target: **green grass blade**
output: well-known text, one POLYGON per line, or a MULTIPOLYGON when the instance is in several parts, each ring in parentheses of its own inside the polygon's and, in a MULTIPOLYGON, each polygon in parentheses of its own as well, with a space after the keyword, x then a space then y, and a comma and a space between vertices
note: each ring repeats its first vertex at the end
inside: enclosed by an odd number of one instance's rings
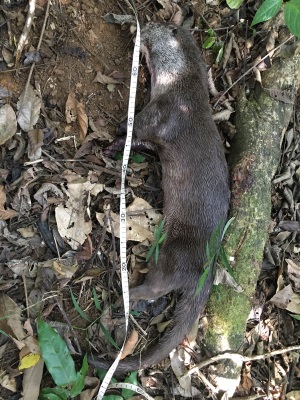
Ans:
POLYGON ((99 320, 98 322, 102 331, 106 338, 111 344, 113 346, 117 349, 119 350, 119 346, 117 344, 111 336, 107 330, 104 326, 99 320))
POLYGON ((226 223, 224 227, 221 239, 222 242, 224 238, 227 231, 229 227, 232 223, 234 221, 235 217, 233 217, 229 219, 226 223))
POLYGON ((159 245, 157 245, 155 251, 155 263, 157 264, 158 263, 159 251, 159 245))
POLYGON ((92 290, 94 303, 97 310, 101 312, 102 312, 102 311, 98 297, 96 292, 94 288, 92 290))
POLYGON ((71 288, 70 287, 70 292, 73 304, 76 310, 83 318, 89 322, 92 322, 87 316, 84 312, 80 307, 73 293, 71 288))
POLYGON ((75 382, 72 385, 71 392, 70 390, 71 397, 75 397, 81 393, 85 385, 85 378, 87 374, 88 370, 88 366, 87 357, 85 354, 80 372, 77 373, 77 378, 75 382))
POLYGON ((167 234, 167 232, 164 232, 160 238, 159 237, 158 244, 161 244, 164 240, 167 234))
POLYGON ((210 270, 210 267, 209 267, 205 269, 200 278, 197 288, 195 295, 196 296, 198 295, 202 288, 204 284, 208 274, 210 270))
POLYGON ((157 243, 153 243, 150 248, 147 254, 146 258, 146 262, 148 262, 150 259, 152 255, 155 250, 156 246, 157 248, 157 243))

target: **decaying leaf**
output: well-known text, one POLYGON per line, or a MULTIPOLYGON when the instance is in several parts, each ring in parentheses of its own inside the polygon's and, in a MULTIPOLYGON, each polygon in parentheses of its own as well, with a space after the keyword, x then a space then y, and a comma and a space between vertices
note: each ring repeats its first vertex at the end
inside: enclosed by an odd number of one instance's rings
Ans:
POLYGON ((113 77, 102 74, 100 71, 98 71, 96 76, 93 81, 94 82, 98 82, 102 84, 116 84, 121 82, 120 79, 116 79, 113 77))
POLYGON ((41 129, 35 129, 28 132, 28 157, 31 161, 36 160, 40 158, 42 153, 42 148, 44 137, 43 130, 41 129))
POLYGON ((77 119, 77 100, 76 100, 74 92, 70 92, 67 99, 66 104, 66 109, 65 114, 67 123, 69 124, 76 121, 77 119))
POLYGON ((0 185, 0 218, 4 220, 6 220, 14 217, 18 215, 18 212, 7 207, 5 207, 6 199, 6 194, 2 185, 0 185))
POLYGON ((72 257, 68 258, 62 258, 55 260, 53 260, 53 267, 56 273, 60 274, 59 275, 65 277, 63 278, 71 279, 77 270, 78 265, 76 259, 72 257))
POLYGON ((132 354, 135 348, 138 341, 138 334, 136 330, 133 330, 127 340, 122 353, 121 359, 123 359, 127 356, 132 354))
POLYGON ((273 88, 274 89, 269 89, 268 91, 271 97, 279 101, 281 101, 288 104, 294 104, 294 100, 295 101, 293 93, 290 91, 285 90, 281 90, 273 88))
POLYGON ((55 212, 56 219, 58 230, 62 238, 65 238, 71 247, 75 250, 84 243, 88 234, 92 231, 92 223, 89 217, 90 191, 96 186, 90 182, 89 178, 83 178, 69 171, 63 176, 68 182, 67 189, 65 189, 68 199, 64 205, 60 205, 56 207, 55 212))
POLYGON ((39 116, 42 102, 33 87, 29 84, 26 91, 26 87, 20 96, 19 100, 17 104, 18 112, 18 116, 17 120, 21 128, 26 132, 28 132, 33 129, 34 125, 37 123, 39 116))
POLYGON ((181 387, 186 390, 191 391, 192 386, 191 381, 191 377, 190 375, 184 376, 187 371, 187 369, 184 364, 184 360, 180 357, 179 353, 175 348, 170 354, 171 363, 171 367, 173 371, 176 376, 181 387))
POLYGON ((159 17, 165 20, 169 20, 171 17, 173 13, 173 9, 172 5, 171 0, 157 0, 159 1, 157 2, 161 4, 163 8, 160 9, 157 14, 158 14, 159 17))
POLYGON ((107 13, 103 18, 107 23, 120 24, 120 25, 129 24, 136 24, 136 22, 134 16, 130 15, 122 15, 111 13, 107 13))
POLYGON ((66 109, 65 114, 67 123, 69 124, 78 121, 79 131, 79 140, 82 142, 86 136, 88 128, 88 118, 85 112, 85 110, 83 104, 77 101, 73 92, 70 92, 68 98, 66 102, 66 109))
POLYGON ((0 329, 20 343, 25 337, 25 333, 21 321, 21 310, 11 298, 0 291, 0 329))
POLYGON ((0 381, 1 387, 2 387, 12 392, 13 393, 17 392, 17 385, 16 378, 10 378, 9 374, 1 374, 0 377, 0 381))
POLYGON ((270 300, 270 302, 274 304, 277 307, 282 309, 286 309, 291 299, 293 292, 291 284, 278 291, 270 300))
POLYGON ((44 364, 44 360, 43 359, 39 359, 39 361, 33 366, 24 370, 22 382, 23 390, 22 389, 23 400, 36 400, 39 398, 40 390, 40 385, 43 375, 44 364))
POLYGON ((44 183, 34 195, 35 200, 36 200, 43 206, 47 205, 47 199, 49 195, 48 192, 52 193, 58 198, 64 199, 63 198, 63 192, 55 185, 51 183, 44 183))
MULTIPOLYGON (((141 242, 147 239, 152 240, 153 236, 154 227, 161 221, 162 215, 160 214, 151 207, 150 204, 141 198, 135 198, 131 205, 127 206, 127 217, 126 221, 127 227, 127 240, 131 240, 141 242)), ((111 213, 111 221, 113 228, 115 237, 119 237, 120 233, 120 216, 112 212, 111 213)), ((98 220, 101 226, 104 226, 104 221, 105 213, 96 213, 97 220, 98 220)), ((108 232, 111 232, 111 227, 109 222, 106 223, 106 228, 108 232)))
POLYGON ((14 136, 17 131, 17 121, 15 113, 13 109, 9 104, 4 104, 0 109, 0 145, 4 144, 5 142, 14 136))
POLYGON ((85 112, 84 107, 82 103, 78 102, 77 105, 77 115, 79 127, 79 140, 82 142, 85 138, 87 134, 88 126, 88 118, 85 112))

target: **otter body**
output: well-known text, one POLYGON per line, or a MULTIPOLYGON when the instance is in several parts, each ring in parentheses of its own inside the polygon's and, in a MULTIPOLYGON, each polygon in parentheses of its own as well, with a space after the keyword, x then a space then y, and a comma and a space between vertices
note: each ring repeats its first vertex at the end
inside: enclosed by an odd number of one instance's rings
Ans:
MULTIPOLYGON (((220 136, 212 118, 209 102, 206 68, 199 49, 188 31, 182 28, 160 23, 147 23, 141 31, 141 48, 146 57, 147 64, 151 75, 151 99, 144 109, 136 116, 133 135, 136 139, 153 143, 156 147, 162 164, 162 186, 164 194, 164 213, 165 219, 164 230, 168 232, 159 252, 158 266, 152 259, 149 264, 149 271, 143 284, 130 290, 130 300, 149 299, 156 299, 174 290, 178 293, 178 299, 172 322, 158 343, 150 347, 139 356, 129 357, 119 363, 118 371, 129 371, 147 367, 156 364, 168 355, 184 338, 189 332, 197 316, 204 310, 213 282, 213 270, 212 266, 199 295, 195 296, 196 290, 206 262, 206 247, 213 233, 226 222, 230 196, 227 165, 220 136)), ((111 363, 90 356, 91 363, 100 368, 108 368, 111 363)))

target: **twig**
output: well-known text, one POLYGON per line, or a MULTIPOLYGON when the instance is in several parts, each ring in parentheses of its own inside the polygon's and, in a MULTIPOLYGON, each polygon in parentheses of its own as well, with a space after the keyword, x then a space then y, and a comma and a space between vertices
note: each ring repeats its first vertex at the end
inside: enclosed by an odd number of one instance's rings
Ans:
POLYGON ((34 16, 35 9, 36 5, 36 0, 29 0, 28 7, 28 12, 24 27, 21 36, 20 36, 17 48, 16 55, 15 67, 17 67, 18 66, 21 55, 23 49, 29 33, 30 31, 34 16))
POLYGON ((27 285, 26 278, 24 274, 22 274, 23 283, 24 287, 25 299, 26 305, 27 317, 29 320, 30 316, 29 309, 28 304, 29 306, 28 302, 28 298, 27 285))
MULTIPOLYGON (((15 68, 3 70, 0 71, 0 74, 3 74, 17 71, 22 70, 30 69, 32 67, 30 66, 23 66, 21 67, 15 68)), ((54 64, 56 64, 56 61, 50 61, 46 63, 40 63, 36 65, 36 68, 38 68, 51 65, 54 64)))
POLYGON ((198 371, 197 373, 199 378, 211 393, 212 397, 216 400, 217 398, 216 396, 218 392, 218 388, 217 390, 209 381, 201 371, 198 371))
POLYGON ((62 314, 73 335, 75 343, 76 343, 77 348, 78 352, 80 355, 82 354, 79 342, 76 334, 68 317, 62 306, 58 300, 56 299, 55 301, 60 310, 60 311, 62 314))
POLYGON ((207 360, 205 360, 199 363, 194 367, 185 373, 183 377, 188 376, 202 368, 215 362, 219 361, 223 359, 231 359, 235 361, 233 362, 239 363, 259 360, 282 354, 289 352, 300 350, 300 345, 293 346, 283 349, 275 350, 271 352, 260 355, 253 356, 249 357, 239 354, 235 353, 228 353, 220 354, 207 360))
MULTIPOLYGON (((51 0, 48 0, 43 24, 39 40, 36 51, 38 52, 40 48, 42 41, 43 36, 45 31, 46 23, 49 15, 50 1, 51 0)), ((24 92, 23 101, 26 98, 26 93, 28 89, 33 71, 35 66, 35 62, 33 62, 31 66, 26 84, 24 92)), ((22 110, 23 106, 23 102, 20 105, 20 106, 18 114, 20 114, 22 110)))
POLYGON ((226 90, 225 91, 215 103, 213 108, 216 108, 222 97, 223 97, 240 81, 250 72, 255 68, 264 60, 277 50, 294 37, 294 35, 292 35, 274 49, 269 52, 263 57, 258 61, 242 75, 226 90))
POLYGON ((142 328, 131 314, 129 314, 129 316, 132 322, 134 323, 144 336, 147 336, 147 332, 142 328))

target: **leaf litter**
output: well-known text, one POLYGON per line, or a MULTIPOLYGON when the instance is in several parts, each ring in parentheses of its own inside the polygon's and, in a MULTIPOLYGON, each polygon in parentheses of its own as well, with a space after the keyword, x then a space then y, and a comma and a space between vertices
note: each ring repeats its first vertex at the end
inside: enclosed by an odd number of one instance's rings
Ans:
MULTIPOLYGON (((4 369, 13 368, 13 373, 3 373, 0 383, 6 395, 20 391, 16 378, 19 374, 19 350, 25 349, 21 357, 23 376, 23 398, 37 399, 43 371, 43 361, 34 350, 36 335, 29 327, 40 314, 50 322, 58 321, 67 328, 71 319, 78 321, 78 314, 68 296, 67 284, 72 286, 79 306, 87 311, 91 320, 99 319, 119 343, 123 339, 122 319, 107 310, 121 292, 117 274, 120 173, 122 161, 109 159, 103 155, 103 148, 114 138, 116 125, 126 115, 129 77, 119 71, 130 71, 131 37, 114 24, 125 26, 133 22, 132 15, 122 15, 117 5, 86 0, 81 2, 60 1, 61 11, 52 8, 40 50, 34 37, 28 36, 23 58, 19 45, 17 56, 22 68, 36 62, 33 78, 27 86, 28 70, 19 69, 19 79, 15 80, 12 73, 0 75, 0 142, 2 149, 0 197, 1 261, 1 328, 11 339, 5 338, 0 348, 4 369), (96 315, 91 293, 93 287, 97 292, 102 312, 96 315), (64 297, 66 315, 58 312, 57 300, 61 292, 64 297), (15 354, 14 361, 5 357, 7 350, 15 354), (82 25, 81 16, 90 23, 82 25), (108 53, 107 61, 101 60, 108 53)), ((299 265, 299 193, 300 173, 299 150, 299 117, 296 112, 295 125, 283 135, 281 165, 274 180, 272 220, 274 224, 266 250, 261 278, 258 284, 257 297, 263 308, 258 306, 260 318, 254 310, 248 324, 246 351, 249 355, 294 345, 299 338, 299 265)), ((214 29, 214 46, 204 52, 210 66, 212 103, 215 107, 215 119, 229 143, 234 133, 234 104, 237 87, 232 85, 246 70, 254 69, 243 78, 247 91, 261 83, 261 71, 271 66, 275 47, 281 42, 284 30, 278 19, 274 29, 265 21, 255 35, 245 38, 243 21, 233 22, 233 12, 223 4, 220 9, 202 4, 201 13, 196 7, 191 11, 204 41, 209 36, 208 28, 214 29)), ((130 253, 130 280, 136 286, 148 270, 145 261, 152 240, 154 227, 160 223, 162 202, 159 184, 161 174, 157 157, 147 152, 143 163, 130 162, 129 167, 127 199, 127 230, 130 253)), ((299 365, 288 356, 275 363, 272 377, 265 370, 266 360, 245 364, 239 391, 243 395, 271 393, 273 399, 283 392, 284 382, 282 371, 298 370, 299 365)), ((137 347, 146 345, 145 333, 153 339, 155 330, 163 331, 172 318, 167 297, 154 305, 139 304, 142 314, 132 320, 139 336, 137 347)), ((14 49, 9 37, 20 37, 26 14, 20 5, 14 11, 8 7, 0 10, 6 18, 17 23, 7 25, 7 41, 2 50, 6 73, 12 67, 14 49)), ((199 380, 183 377, 186 366, 177 350, 173 356, 172 368, 179 382, 173 392, 177 399, 198 396, 199 380)), ((162 19, 183 20, 183 2, 158 1, 159 10, 146 5, 140 11, 150 20, 155 13, 162 19)), ((157 373, 140 379, 146 388, 159 390, 167 399, 171 394, 166 380, 157 373)), ((100 328, 97 340, 93 331, 81 320, 80 327, 88 332, 91 345, 103 353, 110 352, 106 336, 100 328)), ((274 99, 290 104, 296 94, 282 92, 275 88, 269 92, 274 99)), ((295 373, 289 384, 287 398, 298 395, 299 379, 295 373)), ((64 335, 71 348, 80 332, 64 335)), ((146 78, 139 76, 143 87, 137 95, 141 105, 146 78)), ((32 29, 38 38, 42 20, 38 19, 32 29)), ((38 16, 44 16, 46 2, 39 2, 38 16)), ((212 381, 217 369, 209 369, 206 374, 212 381)), ((170 374, 169 365, 161 364, 164 374, 170 374)), ((136 344, 136 336, 133 344, 128 344, 131 353, 136 344)), ((253 4, 249 3, 247 11, 253 14, 253 4)), ((228 281, 229 277, 223 276, 219 280, 228 281)), ((207 357, 204 351, 200 350, 202 356, 207 357)), ((90 399, 95 389, 90 390, 90 399)))

